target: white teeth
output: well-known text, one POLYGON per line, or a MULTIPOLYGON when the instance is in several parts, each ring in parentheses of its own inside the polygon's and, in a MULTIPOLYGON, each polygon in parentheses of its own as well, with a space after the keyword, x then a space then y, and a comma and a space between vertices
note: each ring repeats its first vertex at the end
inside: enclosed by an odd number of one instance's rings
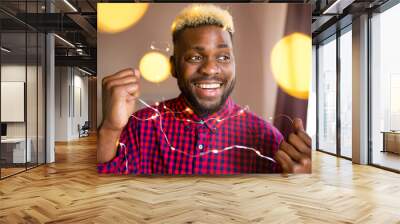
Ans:
POLYGON ((211 89, 218 88, 222 85, 218 83, 213 83, 211 84, 196 84, 197 87, 204 89, 211 89))

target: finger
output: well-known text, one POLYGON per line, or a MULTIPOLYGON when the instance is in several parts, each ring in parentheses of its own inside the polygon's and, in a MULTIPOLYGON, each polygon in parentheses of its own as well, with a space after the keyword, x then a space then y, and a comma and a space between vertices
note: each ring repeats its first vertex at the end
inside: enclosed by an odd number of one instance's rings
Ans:
POLYGON ((301 162, 302 156, 300 152, 296 150, 293 146, 289 144, 285 141, 282 141, 281 146, 280 144, 280 149, 284 151, 291 159, 299 163, 301 162))
POLYGON ((102 83, 104 84, 109 81, 120 78, 131 75, 135 74, 134 73, 134 71, 130 68, 129 68, 122 70, 117 72, 117 73, 107 76, 103 78, 102 83))
POLYGON ((284 151, 280 150, 279 149, 276 153, 276 158, 278 162, 281 166, 284 172, 288 173, 292 173, 293 169, 294 163, 291 159, 284 151))
POLYGON ((130 96, 136 96, 136 91, 138 91, 139 87, 140 86, 136 83, 132 82, 121 85, 113 86, 111 90, 110 91, 110 95, 109 93, 110 99, 111 101, 121 99, 126 99, 124 100, 130 99, 130 96))
POLYGON ((134 94, 131 94, 131 97, 132 95, 135 99, 139 98, 140 94, 140 85, 138 89, 134 94))
POLYGON ((113 80, 122 78, 128 76, 133 76, 135 75, 135 71, 131 68, 126 68, 128 69, 124 69, 112 75, 106 76, 108 77, 103 78, 102 83, 105 84, 105 83, 113 80))
POLYGON ((275 155, 274 157, 275 161, 279 164, 282 169, 282 173, 288 173, 288 169, 289 169, 284 161, 281 157, 280 153, 279 152, 278 154, 279 150, 275 155))
POLYGON ((138 99, 140 94, 140 86, 138 85, 134 85, 132 86, 128 86, 127 89, 128 94, 126 98, 126 99, 129 103, 130 101, 138 99))
POLYGON ((137 83, 139 82, 136 77, 132 76, 128 76, 123 78, 112 80, 106 83, 104 88, 107 90, 111 90, 116 87, 125 85, 126 84, 132 84, 137 83))
POLYGON ((130 82, 132 83, 127 83, 123 85, 119 86, 118 87, 118 88, 122 88, 126 93, 126 96, 135 96, 139 89, 139 85, 136 83, 134 83, 130 82))
POLYGON ((309 158, 303 158, 301 161, 301 163, 302 167, 309 168, 309 169, 311 173, 311 169, 312 163, 311 157, 309 158))
POLYGON ((295 149, 307 155, 311 155, 311 148, 308 146, 306 144, 299 136, 293 133, 291 133, 288 138, 288 142, 293 146, 296 148, 295 149))
POLYGON ((125 100, 129 109, 129 113, 132 114, 135 110, 136 106, 135 102, 139 95, 139 86, 140 85, 136 84, 129 83, 124 85, 118 86, 118 91, 125 92, 121 95, 125 96, 125 100))
POLYGON ((298 164, 294 166, 293 169, 293 173, 297 173, 295 174, 302 173, 306 173, 306 169, 307 170, 304 166, 300 165, 298 165, 298 164))
POLYGON ((297 134, 307 145, 307 146, 311 147, 312 145, 312 140, 311 138, 306 132, 302 131, 298 131, 297 134))
POLYGON ((282 170, 281 174, 286 177, 289 175, 286 175, 290 172, 288 171, 289 169, 284 162, 280 155, 281 154, 275 154, 274 158, 277 163, 278 163, 282 170))
POLYGON ((311 173, 312 169, 312 165, 311 160, 310 158, 306 158, 302 159, 302 160, 301 164, 295 164, 293 168, 293 173, 311 173))
POLYGON ((134 94, 136 95, 129 95, 126 97, 126 101, 129 103, 133 101, 136 101, 138 98, 138 94, 134 94))
POLYGON ((138 69, 134 69, 134 76, 138 78, 139 80, 141 76, 141 75, 140 71, 138 69))
POLYGON ((302 120, 300 118, 297 118, 293 119, 293 124, 295 131, 295 132, 300 131, 305 131, 304 128, 302 120))
POLYGON ((294 131, 295 129, 296 134, 298 134, 303 141, 309 146, 311 147, 312 141, 308 134, 305 132, 302 120, 298 118, 295 118, 293 121, 294 131))

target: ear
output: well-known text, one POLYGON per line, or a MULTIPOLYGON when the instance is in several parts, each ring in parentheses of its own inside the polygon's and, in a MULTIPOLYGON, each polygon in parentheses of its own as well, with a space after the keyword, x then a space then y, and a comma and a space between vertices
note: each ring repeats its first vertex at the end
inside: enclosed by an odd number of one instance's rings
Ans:
POLYGON ((169 63, 170 61, 171 75, 175 78, 177 78, 176 69, 175 63, 175 59, 174 56, 170 56, 170 58, 169 63))

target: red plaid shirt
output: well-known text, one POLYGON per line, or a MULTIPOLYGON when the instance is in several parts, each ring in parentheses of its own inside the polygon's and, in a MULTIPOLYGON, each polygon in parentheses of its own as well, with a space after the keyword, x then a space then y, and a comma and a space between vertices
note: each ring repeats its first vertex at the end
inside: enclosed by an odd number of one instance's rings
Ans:
POLYGON ((98 173, 138 174, 224 174, 247 173, 272 173, 281 171, 280 166, 266 159, 261 158, 252 150, 236 148, 217 153, 210 153, 199 156, 198 155, 209 150, 220 149, 234 145, 240 145, 257 149, 262 155, 273 157, 278 149, 283 137, 279 131, 269 123, 252 113, 246 110, 239 116, 241 108, 229 97, 221 110, 211 115, 201 118, 191 111, 186 111, 188 107, 182 95, 177 98, 166 101, 154 107, 161 113, 163 133, 160 127, 160 116, 153 119, 147 119, 156 114, 152 108, 146 108, 133 113, 136 117, 148 120, 140 120, 132 116, 120 136, 120 143, 115 158, 106 163, 98 164, 98 173), (169 110, 176 111, 185 111, 182 113, 173 113, 169 110), (203 124, 187 121, 190 120, 198 122, 205 121, 203 124), (218 119, 229 118, 218 123, 218 119), (177 150, 171 150, 171 145, 177 150))

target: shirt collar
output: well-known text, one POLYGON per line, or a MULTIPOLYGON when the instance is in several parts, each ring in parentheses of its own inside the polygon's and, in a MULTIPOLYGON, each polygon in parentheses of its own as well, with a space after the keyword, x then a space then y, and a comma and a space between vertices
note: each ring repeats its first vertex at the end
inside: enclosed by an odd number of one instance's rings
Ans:
POLYGON ((174 111, 177 112, 184 112, 182 113, 177 113, 177 117, 179 117, 185 119, 189 119, 196 122, 201 122, 203 121, 204 123, 209 129, 214 130, 216 129, 218 125, 219 119, 223 119, 228 117, 228 116, 232 115, 234 109, 234 105, 235 105, 230 95, 229 97, 228 97, 224 104, 220 109, 220 110, 212 114, 202 117, 201 117, 194 113, 190 106, 186 101, 182 93, 181 93, 171 105, 168 106, 174 111))

